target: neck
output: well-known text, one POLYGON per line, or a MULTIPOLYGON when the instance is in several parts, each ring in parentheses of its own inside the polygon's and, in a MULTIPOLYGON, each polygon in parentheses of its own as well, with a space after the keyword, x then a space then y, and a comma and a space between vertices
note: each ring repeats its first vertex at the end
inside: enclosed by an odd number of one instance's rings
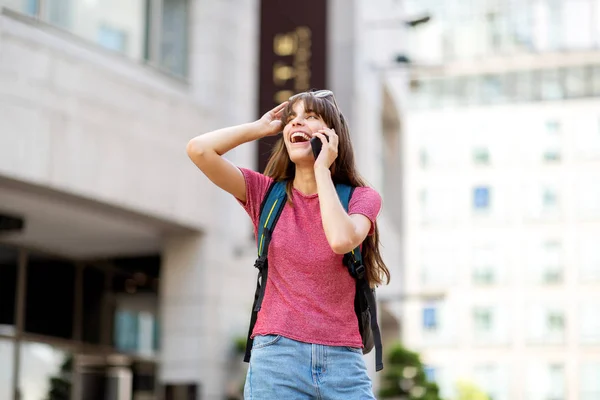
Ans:
POLYGON ((306 195, 309 195, 317 193, 317 188, 314 170, 313 166, 311 165, 304 166, 296 165, 295 176, 293 182, 293 187, 301 192, 306 195))

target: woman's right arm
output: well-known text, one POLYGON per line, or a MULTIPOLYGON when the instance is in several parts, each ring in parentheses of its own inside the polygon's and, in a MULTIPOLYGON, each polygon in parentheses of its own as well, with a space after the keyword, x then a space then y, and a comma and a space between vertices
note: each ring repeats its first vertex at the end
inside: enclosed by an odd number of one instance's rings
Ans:
POLYGON ((221 129, 203 134, 190 140, 187 146, 187 154, 197 167, 216 185, 234 196, 242 202, 246 202, 246 184, 242 173, 237 166, 222 157, 227 152, 244 143, 259 139, 263 137, 276 134, 281 131, 282 125, 279 119, 287 102, 284 102, 268 112, 260 119, 254 122, 221 129))

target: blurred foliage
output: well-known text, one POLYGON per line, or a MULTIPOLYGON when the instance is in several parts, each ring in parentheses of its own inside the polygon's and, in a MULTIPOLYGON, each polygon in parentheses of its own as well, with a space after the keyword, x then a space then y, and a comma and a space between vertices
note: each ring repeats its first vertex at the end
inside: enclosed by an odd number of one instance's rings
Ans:
POLYGON ((457 396, 456 400, 491 400, 489 396, 475 385, 472 383, 465 381, 459 381, 456 386, 457 388, 457 396))
POLYGON ((73 366, 73 356, 68 356, 63 363, 61 367, 60 372, 57 376, 50 377, 50 388, 46 400, 71 400, 71 378, 73 366))
POLYGON ((392 346, 388 352, 387 356, 379 393, 379 399, 390 398, 409 400, 442 400, 439 395, 439 389, 437 384, 427 381, 423 364, 420 359, 419 354, 408 350, 399 343, 392 346))

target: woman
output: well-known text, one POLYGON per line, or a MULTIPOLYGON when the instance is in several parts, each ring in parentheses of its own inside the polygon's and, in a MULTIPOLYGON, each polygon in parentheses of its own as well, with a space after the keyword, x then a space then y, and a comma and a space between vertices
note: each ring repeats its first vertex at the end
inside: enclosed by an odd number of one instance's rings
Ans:
POLYGON ((374 399, 362 354, 362 342, 354 309, 355 282, 342 263, 342 255, 361 245, 369 282, 373 286, 389 281, 389 272, 380 257, 376 222, 381 206, 381 199, 378 193, 365 185, 356 170, 348 127, 331 91, 299 93, 268 112, 256 122, 222 129, 196 137, 189 142, 187 151, 190 158, 212 182, 235 197, 251 217, 256 231, 261 204, 272 181, 286 181, 288 199, 273 233, 269 249, 269 273, 261 310, 252 334, 254 341, 244 392, 246 399, 266 400, 277 399, 374 399), (244 143, 280 133, 282 138, 275 145, 264 175, 244 168, 238 168, 222 157, 228 151, 244 143), (346 213, 335 190, 334 183, 344 183, 356 187, 346 213), (313 136, 322 141, 322 149, 315 161, 309 141, 313 136))

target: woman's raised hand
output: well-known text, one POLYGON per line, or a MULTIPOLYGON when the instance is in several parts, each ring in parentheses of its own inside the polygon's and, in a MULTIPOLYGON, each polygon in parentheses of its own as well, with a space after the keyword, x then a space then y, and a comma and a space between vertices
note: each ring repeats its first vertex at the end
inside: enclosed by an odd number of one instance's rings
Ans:
POLYGON ((270 136, 275 135, 281 132, 283 128, 283 124, 280 119, 283 111, 285 107, 288 103, 288 101, 285 101, 266 113, 257 121, 261 129, 265 136, 270 136))

